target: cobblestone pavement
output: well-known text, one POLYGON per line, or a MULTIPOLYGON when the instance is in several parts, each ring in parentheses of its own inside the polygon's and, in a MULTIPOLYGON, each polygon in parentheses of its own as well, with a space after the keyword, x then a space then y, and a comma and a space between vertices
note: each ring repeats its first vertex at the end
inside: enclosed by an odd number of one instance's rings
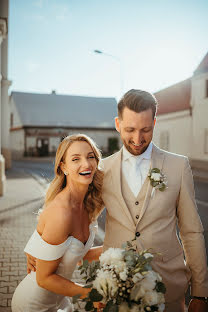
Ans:
POLYGON ((4 312, 11 311, 10 307, 11 305, 11 298, 16 287, 26 274, 26 258, 23 250, 26 243, 36 225, 36 213, 41 206, 43 201, 43 193, 40 187, 34 179, 29 176, 17 171, 12 170, 8 172, 7 179, 7 190, 5 196, 0 199, 0 224, 1 228, 0 235, 0 312, 4 312))

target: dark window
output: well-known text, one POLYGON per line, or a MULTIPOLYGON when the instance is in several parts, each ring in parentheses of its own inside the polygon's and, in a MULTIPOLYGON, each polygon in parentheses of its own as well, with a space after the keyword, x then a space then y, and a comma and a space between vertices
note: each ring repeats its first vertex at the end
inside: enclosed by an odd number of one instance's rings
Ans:
POLYGON ((12 129, 13 125, 13 113, 11 113, 10 116, 10 126, 12 129))
POLYGON ((36 144, 37 152, 38 156, 42 157, 44 156, 48 156, 49 154, 49 139, 47 138, 37 138, 36 144))
POLYGON ((119 147, 118 145, 119 141, 118 143, 118 138, 114 137, 110 138, 108 138, 108 152, 109 154, 113 154, 114 152, 118 151, 119 147))

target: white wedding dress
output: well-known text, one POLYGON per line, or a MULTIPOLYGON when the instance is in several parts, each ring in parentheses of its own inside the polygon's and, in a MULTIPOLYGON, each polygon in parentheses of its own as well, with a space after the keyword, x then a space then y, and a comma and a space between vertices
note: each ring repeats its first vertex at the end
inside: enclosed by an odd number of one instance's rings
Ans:
MULTIPOLYGON (((97 229, 97 223, 96 221, 89 224, 89 232, 90 232, 88 240, 85 245, 80 241, 72 236, 68 237, 66 241, 58 245, 50 245, 43 240, 36 230, 34 232, 27 244, 24 250, 27 253, 39 259, 50 261, 58 259, 62 257, 62 259, 56 272, 57 274, 62 276, 65 278, 70 280, 78 262, 82 259, 91 247, 92 247, 97 229)), ((12 312, 69 312, 73 311, 73 307, 70 301, 70 298, 56 294, 38 286, 36 279, 36 272, 31 272, 19 284, 14 293, 12 300, 12 312)))

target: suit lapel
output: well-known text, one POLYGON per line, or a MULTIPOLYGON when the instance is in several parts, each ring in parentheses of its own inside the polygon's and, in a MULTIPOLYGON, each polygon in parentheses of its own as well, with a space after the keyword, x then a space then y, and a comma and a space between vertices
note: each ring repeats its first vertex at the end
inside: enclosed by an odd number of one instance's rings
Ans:
MULTIPOLYGON (((164 158, 164 154, 162 152, 157 146, 153 144, 152 151, 151 164, 151 168, 157 168, 161 170, 162 172, 164 158)), ((148 181, 148 184, 145 199, 143 205, 143 206, 141 209, 140 215, 137 224, 138 224, 143 216, 148 206, 150 200, 153 187, 151 186, 150 181, 148 181)), ((150 179, 147 177, 148 180, 150 179)))
POLYGON ((117 156, 114 160, 112 164, 111 171, 113 186, 116 194, 118 194, 117 197, 120 201, 121 207, 123 210, 123 211, 133 226, 135 226, 135 224, 133 220, 130 212, 126 204, 122 194, 121 187, 121 169, 122 165, 121 161, 122 157, 122 151, 121 149, 117 156))

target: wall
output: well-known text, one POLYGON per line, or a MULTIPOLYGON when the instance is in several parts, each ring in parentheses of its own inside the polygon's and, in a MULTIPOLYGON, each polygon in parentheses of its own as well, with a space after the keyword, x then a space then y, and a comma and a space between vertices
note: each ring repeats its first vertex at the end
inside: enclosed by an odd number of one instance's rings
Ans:
POLYGON ((24 130, 22 129, 14 131, 12 131, 10 133, 11 151, 12 155, 12 159, 19 159, 23 157, 24 153, 24 130))
POLYGON ((208 137, 208 97, 206 97, 206 80, 208 80, 208 73, 204 73, 204 74, 193 76, 192 81, 192 95, 191 102, 193 113, 193 141, 192 158, 198 160, 204 161, 208 161, 208 153, 207 149, 208 137))
POLYGON ((191 158, 191 154, 192 130, 192 118, 189 110, 173 113, 163 115, 159 115, 156 122, 153 140, 155 144, 164 149, 174 153, 185 155, 191 158), (161 137, 164 133, 168 134, 168 147, 161 146, 161 137))

